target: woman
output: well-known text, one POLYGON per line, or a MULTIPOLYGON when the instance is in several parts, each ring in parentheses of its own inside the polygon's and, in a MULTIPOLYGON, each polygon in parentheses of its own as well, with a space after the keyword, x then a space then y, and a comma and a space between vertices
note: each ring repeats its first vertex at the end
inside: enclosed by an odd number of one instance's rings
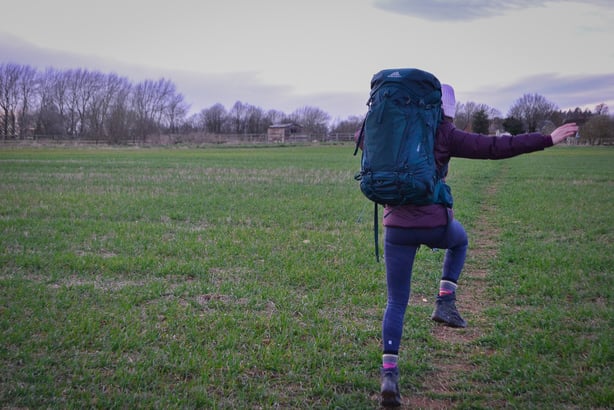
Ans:
MULTIPOLYGON (((405 313, 409 298, 413 263, 417 251, 420 245, 446 250, 435 308, 431 318, 445 325, 458 328, 466 328, 466 323, 455 306, 457 283, 464 265, 468 244, 467 235, 461 223, 454 219, 452 209, 437 204, 422 206, 408 205, 385 208, 384 216, 385 235, 384 246, 388 297, 382 325, 383 353, 381 373, 381 394, 383 406, 399 406, 401 402, 398 384, 399 376, 397 363, 405 313)), ((576 133, 578 126, 573 123, 566 124, 554 130, 551 135, 534 133, 497 137, 465 132, 455 128, 452 122, 455 115, 456 102, 453 87, 442 84, 442 105, 444 117, 437 130, 435 145, 435 157, 438 168, 446 170, 451 157, 478 159, 501 159, 544 149, 557 144, 576 133)))

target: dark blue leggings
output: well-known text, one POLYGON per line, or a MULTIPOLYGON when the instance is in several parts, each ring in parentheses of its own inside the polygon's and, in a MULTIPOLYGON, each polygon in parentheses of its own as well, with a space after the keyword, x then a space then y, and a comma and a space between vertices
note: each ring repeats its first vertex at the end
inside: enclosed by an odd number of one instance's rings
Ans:
POLYGON ((385 231, 385 238, 384 249, 387 283, 387 303, 382 326, 383 348, 385 353, 398 353, 403 330, 404 315, 408 304, 410 294, 412 271, 415 255, 421 244, 433 248, 446 249, 441 278, 456 283, 464 266, 468 243, 467 235, 461 223, 453 219, 449 225, 436 228, 422 229, 397 228, 387 227, 385 231))

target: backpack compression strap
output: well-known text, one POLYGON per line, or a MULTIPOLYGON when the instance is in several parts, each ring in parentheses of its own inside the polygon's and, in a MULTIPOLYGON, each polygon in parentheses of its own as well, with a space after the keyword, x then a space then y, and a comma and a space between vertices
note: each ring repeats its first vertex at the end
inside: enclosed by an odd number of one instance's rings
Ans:
POLYGON ((379 237, 378 230, 379 223, 378 212, 378 205, 375 201, 374 204, 374 237, 375 251, 376 261, 379 262, 379 246, 378 235, 379 237))
POLYGON ((355 150, 353 155, 356 156, 362 142, 363 142, 364 136, 364 132, 366 120, 366 118, 365 118, 362 123, 361 130, 360 130, 358 138, 356 140, 355 150))

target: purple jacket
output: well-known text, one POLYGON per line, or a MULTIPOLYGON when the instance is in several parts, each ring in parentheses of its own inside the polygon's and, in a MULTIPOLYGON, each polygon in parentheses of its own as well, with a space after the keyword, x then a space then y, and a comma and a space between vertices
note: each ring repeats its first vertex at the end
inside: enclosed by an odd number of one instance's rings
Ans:
MULTIPOLYGON (((540 133, 532 133, 497 137, 465 132, 458 129, 450 122, 444 121, 438 126, 435 144, 435 158, 439 167, 446 166, 452 157, 475 159, 501 159, 513 157, 522 154, 540 150, 553 145, 551 137, 540 133)), ((386 207, 384 214, 384 226, 410 228, 431 228, 446 225, 453 217, 453 211, 442 205, 435 204, 424 206, 408 205, 392 207, 386 207)))

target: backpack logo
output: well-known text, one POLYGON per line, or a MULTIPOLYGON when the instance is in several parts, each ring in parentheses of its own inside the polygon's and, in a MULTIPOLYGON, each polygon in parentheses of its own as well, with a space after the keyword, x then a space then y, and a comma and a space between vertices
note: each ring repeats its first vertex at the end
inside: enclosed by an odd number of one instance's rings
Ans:
POLYGON ((397 71, 395 71, 393 72, 386 77, 390 78, 400 78, 402 77, 400 73, 397 71))

